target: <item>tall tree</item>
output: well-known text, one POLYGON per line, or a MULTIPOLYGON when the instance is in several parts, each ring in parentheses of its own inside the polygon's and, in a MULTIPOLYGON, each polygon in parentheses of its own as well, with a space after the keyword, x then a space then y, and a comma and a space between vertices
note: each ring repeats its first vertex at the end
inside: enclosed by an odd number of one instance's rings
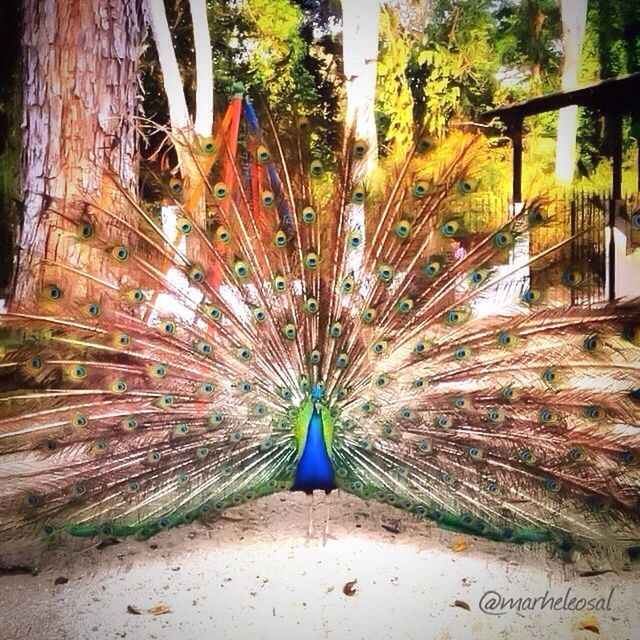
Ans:
MULTIPOLYGON (((561 10, 564 54, 562 68, 562 90, 574 89, 577 85, 582 45, 585 37, 588 4, 587 0, 561 0, 561 10)), ((576 104, 559 110, 555 170, 556 177, 562 182, 568 183, 572 181, 576 164, 576 140, 578 125, 578 109, 576 104)))
POLYGON ((379 30, 380 0, 342 0, 343 38, 343 60, 347 99, 345 125, 357 138, 367 141, 369 149, 367 169, 368 173, 374 168, 377 155, 377 133, 374 110, 379 42, 379 30))
POLYGON ((38 275, 26 269, 30 253, 50 257, 52 249, 73 266, 72 242, 65 242, 65 219, 54 212, 82 208, 88 197, 105 198, 110 191, 102 188, 108 174, 114 173, 126 188, 135 191, 137 185, 135 116, 137 107, 137 70, 143 35, 143 20, 140 0, 23 0, 23 111, 22 140, 23 152, 21 186, 23 217, 20 239, 20 263, 12 302, 17 308, 33 299, 47 274, 46 260, 41 263, 38 275), (54 233, 57 241, 49 241, 54 233))

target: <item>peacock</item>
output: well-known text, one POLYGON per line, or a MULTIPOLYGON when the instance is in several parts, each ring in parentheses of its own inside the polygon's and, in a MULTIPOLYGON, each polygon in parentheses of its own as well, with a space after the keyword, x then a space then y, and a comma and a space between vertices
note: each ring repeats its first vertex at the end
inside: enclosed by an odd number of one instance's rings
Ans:
POLYGON ((266 106, 239 90, 209 137, 193 135, 166 140, 190 158, 196 171, 149 169, 157 204, 132 194, 112 175, 101 192, 74 209, 52 199, 46 213, 50 227, 47 256, 32 255, 27 265, 40 285, 33 305, 15 299, 1 317, 0 472, 0 538, 39 538, 48 543, 71 537, 148 537, 173 527, 214 518, 225 510, 276 492, 339 490, 401 510, 441 528, 505 543, 548 547, 562 554, 608 551, 628 559, 637 556, 640 525, 640 301, 570 304, 571 294, 595 278, 588 263, 573 259, 570 249, 577 236, 565 237, 534 252, 534 239, 554 222, 543 196, 533 198, 501 216, 483 215, 485 139, 463 128, 436 139, 417 129, 407 152, 379 158, 372 173, 370 144, 345 127, 330 153, 318 151, 315 119, 293 109, 278 120, 266 106))

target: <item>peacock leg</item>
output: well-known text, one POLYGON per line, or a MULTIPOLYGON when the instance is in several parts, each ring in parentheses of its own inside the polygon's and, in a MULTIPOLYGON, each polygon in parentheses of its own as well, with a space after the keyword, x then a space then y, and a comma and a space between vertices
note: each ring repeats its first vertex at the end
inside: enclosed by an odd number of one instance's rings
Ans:
POLYGON ((308 537, 311 538, 313 531, 313 511, 314 497, 313 490, 307 494, 309 496, 308 515, 308 537))
POLYGON ((327 491, 325 495, 325 506, 326 510, 325 519, 325 532, 324 530, 325 541, 329 537, 329 533, 330 511, 330 492, 327 491))

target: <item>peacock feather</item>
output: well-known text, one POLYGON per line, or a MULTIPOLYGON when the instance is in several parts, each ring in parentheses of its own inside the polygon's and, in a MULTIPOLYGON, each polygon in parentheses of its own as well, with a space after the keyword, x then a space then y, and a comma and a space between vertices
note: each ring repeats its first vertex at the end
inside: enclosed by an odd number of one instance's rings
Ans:
POLYGON ((172 527, 212 517, 226 509, 278 491, 338 489, 406 511, 446 529, 513 543, 546 543, 562 551, 596 548, 626 552, 638 545, 640 514, 640 302, 570 306, 561 301, 590 277, 586 266, 567 260, 568 237, 514 265, 509 256, 549 224, 543 200, 531 201, 496 224, 482 218, 484 141, 461 131, 441 140, 429 140, 418 130, 406 156, 381 159, 374 174, 364 171, 371 150, 348 130, 330 155, 319 153, 313 123, 301 117, 280 120, 236 94, 212 137, 172 140, 197 166, 199 179, 157 176, 163 206, 155 211, 112 179, 103 192, 72 211, 52 199, 47 214, 51 227, 49 245, 72 246, 65 259, 34 254, 28 267, 41 284, 38 300, 26 305, 17 300, 1 318, 0 473, 0 535, 5 537, 148 536, 172 527))

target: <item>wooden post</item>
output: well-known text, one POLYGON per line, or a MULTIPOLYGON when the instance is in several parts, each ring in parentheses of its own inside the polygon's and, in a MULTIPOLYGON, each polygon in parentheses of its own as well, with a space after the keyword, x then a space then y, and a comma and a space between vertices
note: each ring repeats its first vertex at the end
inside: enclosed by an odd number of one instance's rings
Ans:
POLYGON ((608 224, 610 232, 608 254, 609 258, 608 271, 608 297, 609 301, 614 301, 616 289, 615 274, 615 254, 616 248, 614 232, 615 228, 618 203, 622 196, 622 112, 613 112, 607 116, 611 138, 612 160, 612 196, 609 205, 609 209, 608 224))
POLYGON ((522 154, 523 150, 522 137, 522 131, 523 119, 520 117, 511 121, 508 125, 508 133, 512 140, 513 152, 512 183, 512 198, 514 203, 518 203, 522 202, 522 154))

